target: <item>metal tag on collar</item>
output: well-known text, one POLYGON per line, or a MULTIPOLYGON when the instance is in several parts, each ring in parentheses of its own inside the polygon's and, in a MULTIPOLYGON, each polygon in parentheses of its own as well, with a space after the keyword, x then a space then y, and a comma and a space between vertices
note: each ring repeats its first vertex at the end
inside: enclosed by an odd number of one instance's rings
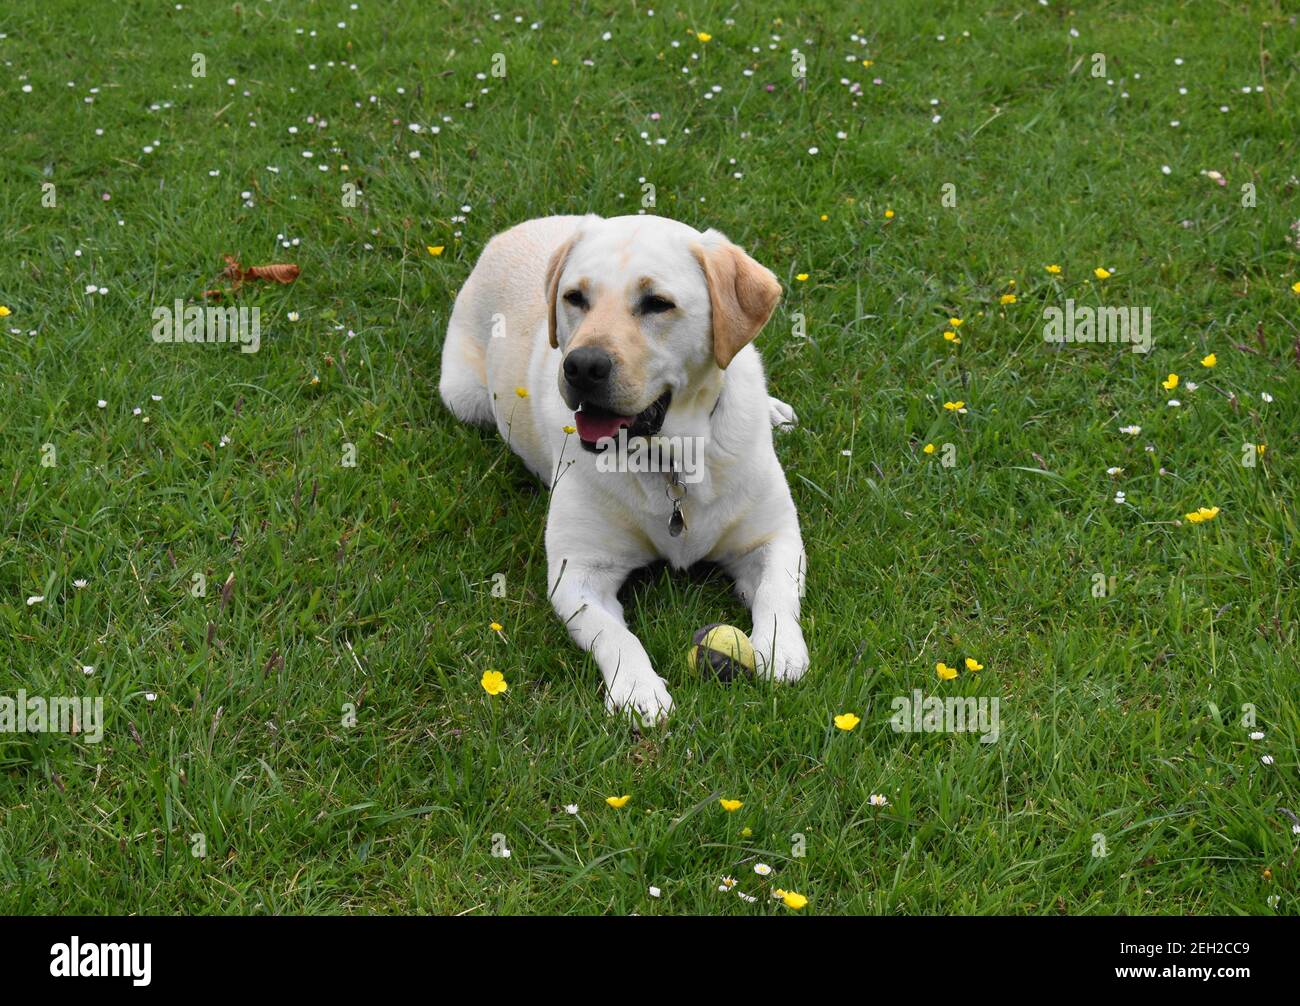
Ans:
POLYGON ((665 491, 667 497, 671 502, 673 507, 669 522, 669 532, 672 537, 679 537, 687 528, 682 511, 682 503, 686 497, 687 489, 686 485, 682 480, 679 472, 674 465, 665 491))

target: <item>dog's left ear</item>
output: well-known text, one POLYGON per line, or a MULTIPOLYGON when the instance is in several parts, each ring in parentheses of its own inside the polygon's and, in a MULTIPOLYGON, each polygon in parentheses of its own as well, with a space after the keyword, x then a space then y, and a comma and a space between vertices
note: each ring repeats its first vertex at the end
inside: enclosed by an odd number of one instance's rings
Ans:
POLYGON ((549 342, 552 348, 558 348, 557 325, 557 305, 559 281, 570 252, 580 236, 580 232, 576 232, 556 249, 549 261, 545 276, 545 282, 548 305, 548 326, 549 342))
POLYGON ((781 286, 774 274, 717 231, 709 230, 703 236, 702 242, 691 249, 705 275, 711 300, 714 356, 718 367, 725 369, 737 353, 755 338, 770 316, 781 296, 781 286))

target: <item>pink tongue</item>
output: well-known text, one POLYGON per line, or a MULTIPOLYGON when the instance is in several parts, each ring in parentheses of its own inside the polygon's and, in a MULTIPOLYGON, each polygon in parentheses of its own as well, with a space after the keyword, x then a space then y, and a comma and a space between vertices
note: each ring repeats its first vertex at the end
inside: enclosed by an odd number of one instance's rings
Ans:
POLYGON ((631 427, 634 417, 621 416, 610 414, 595 414, 584 411, 580 411, 575 414, 575 423, 580 439, 590 443, 595 443, 605 437, 616 437, 619 429, 625 427, 631 427))

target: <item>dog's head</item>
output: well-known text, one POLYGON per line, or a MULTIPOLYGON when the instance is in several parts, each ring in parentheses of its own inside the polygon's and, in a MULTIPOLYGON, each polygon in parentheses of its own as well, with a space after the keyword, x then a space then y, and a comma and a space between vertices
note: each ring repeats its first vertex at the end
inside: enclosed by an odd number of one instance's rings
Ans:
POLYGON ((701 233, 684 224, 661 217, 639 215, 604 219, 589 216, 574 236, 553 254, 546 273, 550 343, 562 351, 558 383, 562 399, 576 412, 575 423, 582 445, 594 450, 596 443, 626 427, 628 438, 658 434, 670 407, 711 409, 718 393, 720 374, 766 323, 782 292, 776 277, 716 230, 701 233))

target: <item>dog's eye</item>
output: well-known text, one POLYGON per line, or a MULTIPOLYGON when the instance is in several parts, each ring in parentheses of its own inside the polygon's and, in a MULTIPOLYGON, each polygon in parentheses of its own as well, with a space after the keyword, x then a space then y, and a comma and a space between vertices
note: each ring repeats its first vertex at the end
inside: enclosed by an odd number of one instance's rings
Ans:
POLYGON ((587 300, 583 293, 579 290, 573 289, 564 294, 564 300, 571 305, 580 309, 585 310, 588 306, 587 300))
POLYGON ((665 298, 656 295, 652 295, 643 299, 640 303, 640 309, 643 314, 652 314, 663 313, 675 309, 676 305, 665 298))

